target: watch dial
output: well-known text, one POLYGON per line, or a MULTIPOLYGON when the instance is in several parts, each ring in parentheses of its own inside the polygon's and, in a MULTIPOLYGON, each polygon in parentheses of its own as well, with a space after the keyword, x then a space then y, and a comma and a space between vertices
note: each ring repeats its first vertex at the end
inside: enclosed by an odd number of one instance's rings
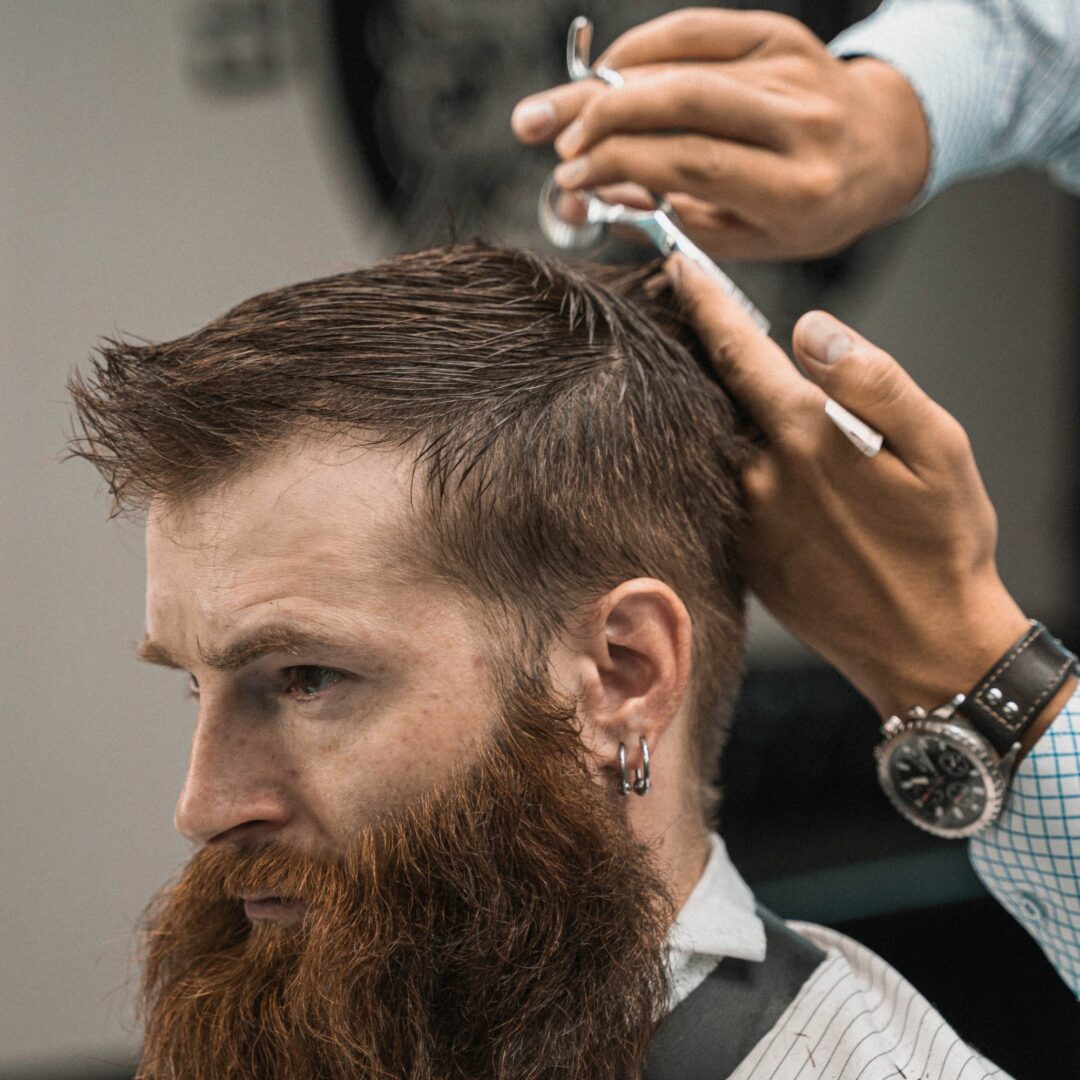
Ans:
POLYGON ((988 776, 980 762, 962 745, 944 734, 912 733, 889 757, 889 774, 896 794, 915 816, 937 829, 951 830, 964 828, 980 818, 988 802, 988 776))

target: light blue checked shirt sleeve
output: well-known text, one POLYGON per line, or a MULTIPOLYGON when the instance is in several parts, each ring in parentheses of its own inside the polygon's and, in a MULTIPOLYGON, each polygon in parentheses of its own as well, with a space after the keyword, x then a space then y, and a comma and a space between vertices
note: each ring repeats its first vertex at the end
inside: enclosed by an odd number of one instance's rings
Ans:
POLYGON ((1021 764, 1013 779, 1003 814, 991 828, 971 840, 969 850, 974 868, 989 891, 1032 934, 1066 983, 1080 998, 1080 687, 1021 764))
POLYGON ((1045 168, 1063 187, 1080 194, 1080 0, 887 0, 875 14, 841 34, 829 47, 837 56, 872 55, 896 67, 906 78, 920 99, 928 121, 931 144, 930 172, 916 207, 962 177, 989 173, 1020 164, 1045 168))

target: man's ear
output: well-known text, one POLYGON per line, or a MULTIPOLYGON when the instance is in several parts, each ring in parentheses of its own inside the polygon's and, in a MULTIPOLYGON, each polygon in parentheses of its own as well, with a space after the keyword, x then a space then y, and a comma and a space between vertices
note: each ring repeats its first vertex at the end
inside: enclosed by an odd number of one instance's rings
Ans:
POLYGON ((692 626, 689 613, 678 595, 667 585, 657 579, 641 578, 626 581, 596 601, 579 624, 571 648, 584 740, 602 764, 609 765, 617 761, 619 743, 625 743, 629 768, 641 765, 640 736, 646 739, 650 752, 655 750, 685 701, 691 673, 692 626))

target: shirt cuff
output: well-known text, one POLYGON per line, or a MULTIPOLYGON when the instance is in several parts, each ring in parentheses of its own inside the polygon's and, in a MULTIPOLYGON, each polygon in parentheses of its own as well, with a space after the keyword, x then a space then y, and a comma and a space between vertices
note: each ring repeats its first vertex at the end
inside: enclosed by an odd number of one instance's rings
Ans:
POLYGON ((872 56, 896 68, 912 86, 926 117, 930 143, 930 166, 924 187, 907 212, 913 212, 957 179, 994 167, 987 159, 995 138, 994 99, 1002 45, 989 4, 982 8, 964 0, 909 0, 884 4, 878 12, 839 35, 828 47, 838 57, 872 56))
POLYGON ((1080 691, 1079 687, 1015 772, 1003 814, 991 828, 973 838, 969 848, 972 864, 988 890, 1034 937, 1066 983, 1080 998, 1080 691))

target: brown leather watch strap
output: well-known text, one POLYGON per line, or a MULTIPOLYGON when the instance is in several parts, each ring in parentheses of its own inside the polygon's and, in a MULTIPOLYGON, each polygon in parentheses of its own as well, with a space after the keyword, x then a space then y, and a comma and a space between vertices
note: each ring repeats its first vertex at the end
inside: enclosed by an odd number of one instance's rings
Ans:
POLYGON ((1024 733, 1039 715, 1043 707, 1078 667, 1077 658, 1068 650, 1039 622, 1032 620, 1031 627, 1001 658, 988 673, 965 697, 958 709, 1002 755, 1023 737, 1024 733))

